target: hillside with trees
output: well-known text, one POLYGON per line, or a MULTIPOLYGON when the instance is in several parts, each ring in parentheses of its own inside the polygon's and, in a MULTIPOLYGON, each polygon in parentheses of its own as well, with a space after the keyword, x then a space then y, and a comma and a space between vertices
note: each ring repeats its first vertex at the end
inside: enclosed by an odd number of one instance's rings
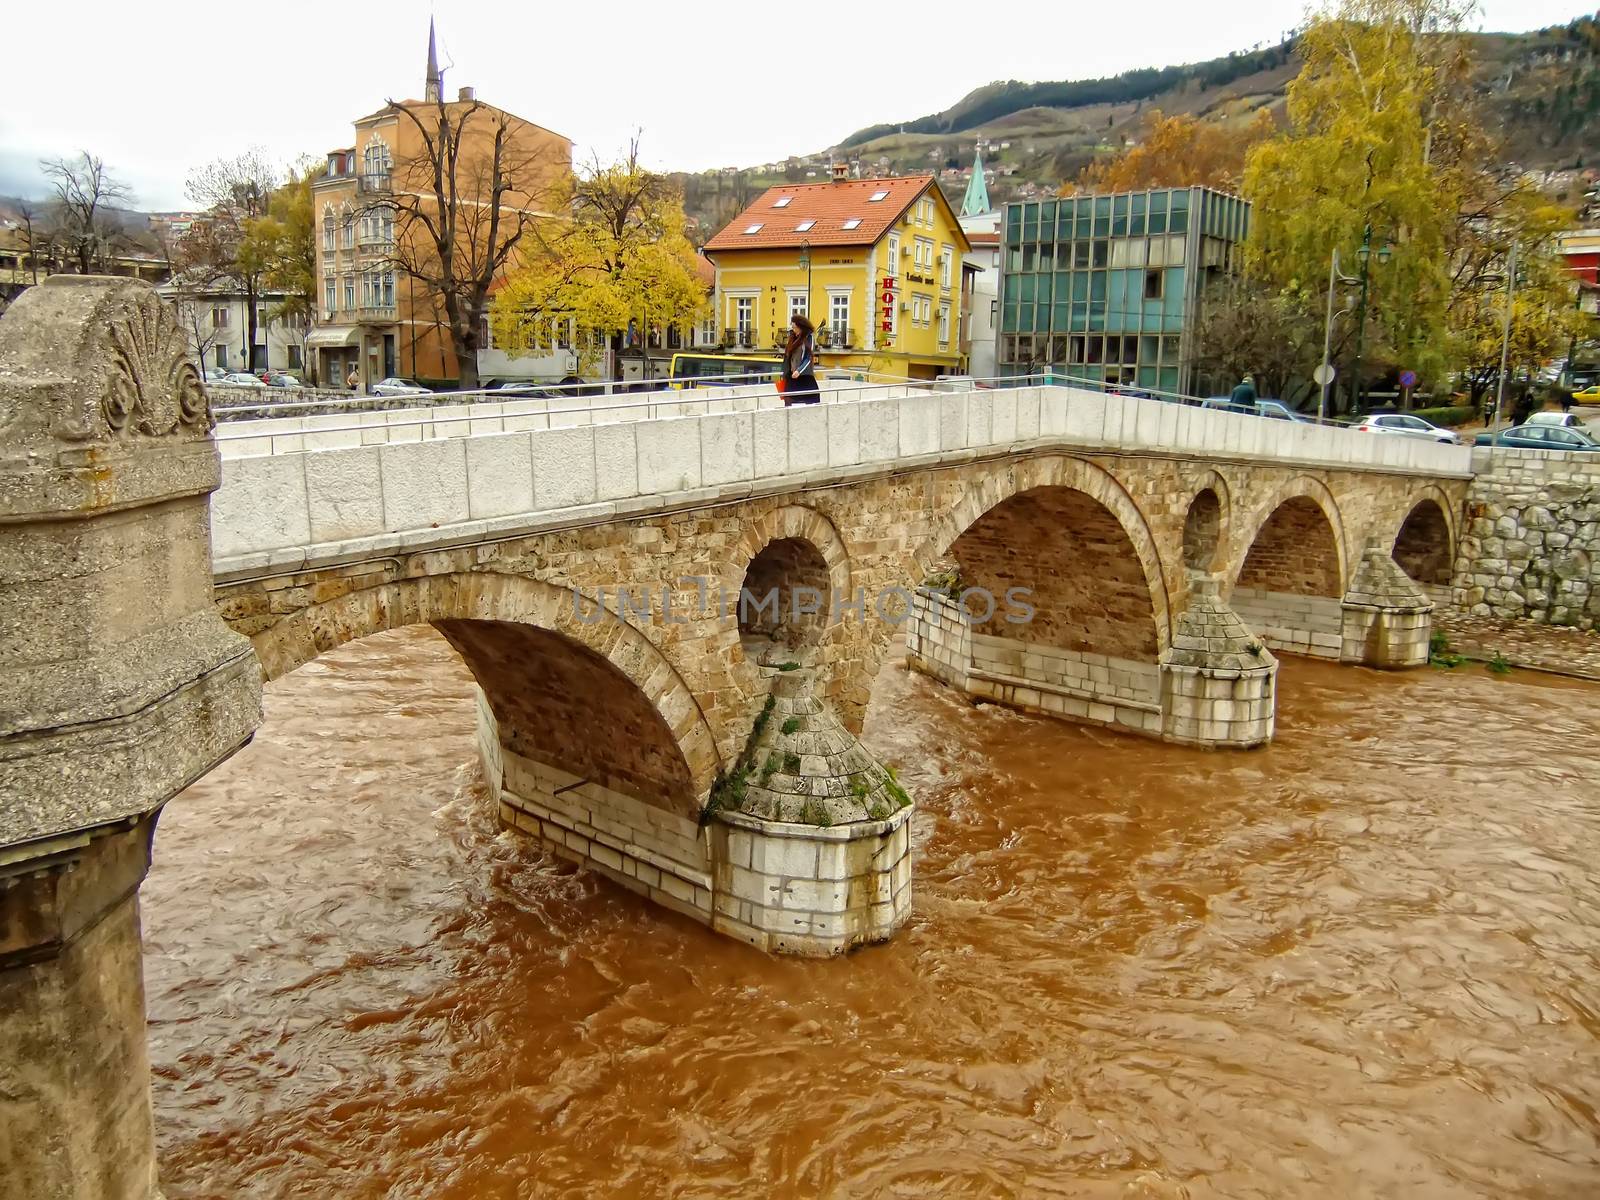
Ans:
MULTIPOLYGON (((768 185, 826 178, 827 162, 842 157, 858 162, 863 173, 892 174, 938 171, 948 192, 959 194, 962 170, 971 166, 974 149, 982 147, 994 202, 1055 193, 1064 182, 1079 180, 1094 163, 1114 158, 1143 138, 1152 109, 1170 117, 1191 117, 1239 135, 1266 116, 1281 126, 1286 120, 1287 89, 1304 65, 1298 35, 1278 43, 1192 64, 1140 69, 1100 79, 1036 82, 1001 81, 978 88, 943 111, 900 122, 884 122, 862 128, 835 145, 762 166, 675 176, 690 217, 709 235, 768 185)), ((1533 172, 1600 166, 1600 23, 1585 15, 1565 25, 1522 33, 1465 33, 1474 67, 1470 87, 1486 127, 1495 131, 1501 160, 1533 172)))

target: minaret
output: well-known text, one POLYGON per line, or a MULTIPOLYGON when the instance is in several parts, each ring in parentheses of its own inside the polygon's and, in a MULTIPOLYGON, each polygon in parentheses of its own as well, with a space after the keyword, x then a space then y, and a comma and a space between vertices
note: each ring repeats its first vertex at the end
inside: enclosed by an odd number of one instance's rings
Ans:
POLYGON ((965 195, 960 214, 962 216, 973 216, 990 212, 990 202, 986 185, 980 151, 976 151, 971 181, 965 195))
POLYGON ((439 103, 441 96, 441 75, 437 63, 436 44, 434 22, 430 16, 430 22, 424 100, 429 103, 439 103))

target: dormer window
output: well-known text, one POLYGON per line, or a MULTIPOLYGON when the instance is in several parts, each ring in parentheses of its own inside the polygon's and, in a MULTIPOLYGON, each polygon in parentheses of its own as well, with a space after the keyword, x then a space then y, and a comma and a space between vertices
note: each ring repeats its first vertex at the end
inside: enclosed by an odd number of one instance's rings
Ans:
POLYGON ((780 209, 788 206, 791 202, 793 196, 785 195, 775 199, 772 207, 776 209, 780 209))
POLYGON ((753 235, 759 232, 763 227, 763 223, 755 223, 748 226, 744 232, 745 235, 753 235))
POLYGON ((813 228, 816 222, 812 219, 808 219, 797 224, 795 228, 795 232, 807 232, 813 228))
POLYGON ((862 223, 861 218, 851 218, 843 222, 842 229, 847 231, 857 229, 862 223))
POLYGON ((868 202, 880 202, 886 199, 890 193, 886 190, 881 190, 874 193, 869 197, 868 202))

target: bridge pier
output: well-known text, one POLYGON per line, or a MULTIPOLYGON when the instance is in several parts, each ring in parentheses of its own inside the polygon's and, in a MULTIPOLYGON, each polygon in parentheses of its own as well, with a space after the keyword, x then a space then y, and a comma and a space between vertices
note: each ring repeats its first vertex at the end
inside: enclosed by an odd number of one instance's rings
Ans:
POLYGON ((157 1194, 145 1029, 138 903, 157 815, 166 801, 245 743, 259 721, 260 674, 248 641, 226 629, 213 603, 207 496, 220 482, 208 402, 173 317, 146 284, 108 278, 57 276, 25 292, 0 319, 0 798, 0 1187, 0 1200, 149 1200, 157 1194))
POLYGON ((876 763, 817 694, 811 667, 766 668, 761 673, 771 692, 742 758, 721 782, 698 819, 682 816, 628 793, 572 774, 514 749, 486 697, 478 693, 479 751, 504 824, 536 838, 557 855, 594 871, 660 905, 770 953, 826 957, 889 938, 910 915, 910 799, 888 773, 876 763))
POLYGON ((925 589, 915 594, 907 627, 907 659, 913 667, 969 695, 1017 708, 1192 745, 1241 748, 1269 741, 1274 730, 1276 659, 1219 597, 1216 580, 1196 573, 1191 582, 1190 607, 1179 619, 1170 649, 1153 663, 1002 638, 978 632, 958 601, 925 589))
POLYGON ((1426 665, 1429 660, 1433 604, 1384 547, 1374 542, 1366 547, 1346 595, 1341 602, 1342 622, 1341 661, 1386 669, 1404 669, 1426 665))
POLYGON ((154 818, 145 816, 127 825, 65 836, 33 850, 22 873, 13 862, 0 885, 0 1117, 0 1195, 9 1198, 152 1197, 157 1195, 146 1039, 138 891, 149 865, 154 818))

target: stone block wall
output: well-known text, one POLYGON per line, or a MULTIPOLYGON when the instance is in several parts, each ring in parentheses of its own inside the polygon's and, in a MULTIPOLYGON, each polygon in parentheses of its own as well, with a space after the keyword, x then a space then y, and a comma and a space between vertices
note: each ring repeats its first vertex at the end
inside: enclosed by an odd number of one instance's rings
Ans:
POLYGON ((911 619, 907 622, 907 658, 913 667, 977 697, 1036 712, 1148 734, 1159 734, 1161 726, 1159 668, 1157 664, 976 632, 959 603, 942 595, 918 592, 913 599, 911 619))
POLYGON ((1474 453, 1476 474, 1468 493, 1466 522, 1459 543, 1454 584, 1454 605, 1470 615, 1524 620, 1589 629, 1600 625, 1600 455, 1526 450, 1482 448, 1474 453))
POLYGON ((905 625, 907 661, 911 667, 964 691, 972 657, 972 636, 969 622, 958 601, 936 593, 918 591, 913 594, 910 615, 905 625))
MULTIPOLYGON (((975 684, 1024 685, 1057 693, 1060 697, 1088 703, 1085 712, 1071 714, 1107 724, 1122 725, 1144 733, 1159 727, 1148 718, 1160 710, 1160 669, 1154 661, 1146 662, 1086 651, 1077 651, 1016 639, 973 633, 971 677, 975 684)), ((1032 707, 1050 710, 1050 706, 1037 702, 1032 707)))
POLYGON ((1239 586, 1233 590, 1230 607, 1272 650, 1338 660, 1343 652, 1343 612, 1340 599, 1330 596, 1296 594, 1239 586))
POLYGON ((768 951, 813 956, 832 955, 859 945, 885 940, 908 918, 911 901, 910 807, 882 820, 827 827, 765 821, 735 812, 720 812, 711 828, 716 869, 713 928, 768 951))
MULTIPOLYGON (((640 895, 706 924, 712 923, 712 880, 708 839, 695 822, 499 747, 502 775, 496 794, 501 822, 539 839, 561 857, 596 870, 640 895)), ((496 752, 480 750, 486 768, 496 752)))

